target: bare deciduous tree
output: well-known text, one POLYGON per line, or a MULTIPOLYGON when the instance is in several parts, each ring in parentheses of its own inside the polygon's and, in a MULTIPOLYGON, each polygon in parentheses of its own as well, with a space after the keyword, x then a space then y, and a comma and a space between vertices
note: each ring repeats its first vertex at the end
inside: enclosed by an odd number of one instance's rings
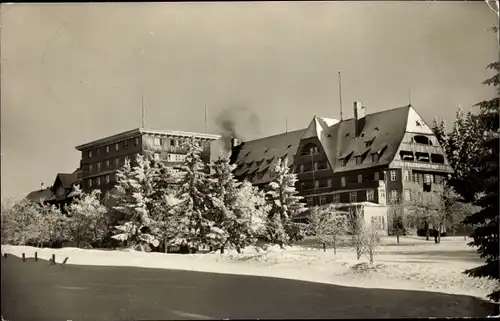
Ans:
POLYGON ((317 242, 323 245, 323 250, 326 251, 326 246, 330 244, 333 245, 335 256, 337 249, 339 236, 346 234, 346 226, 344 217, 340 216, 334 206, 330 206, 325 208, 314 207, 311 211, 309 229, 310 233, 314 236, 317 242))

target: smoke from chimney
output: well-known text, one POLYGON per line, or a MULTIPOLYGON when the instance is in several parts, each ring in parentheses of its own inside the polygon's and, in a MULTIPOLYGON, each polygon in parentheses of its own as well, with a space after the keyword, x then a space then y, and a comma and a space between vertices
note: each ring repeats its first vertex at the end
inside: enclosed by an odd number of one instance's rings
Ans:
POLYGON ((44 183, 42 181, 41 186, 41 190, 45 189, 44 188, 44 183))
POLYGON ((235 138, 241 141, 248 139, 260 133, 260 119, 255 113, 248 108, 243 106, 226 108, 218 115, 215 121, 220 130, 221 140, 223 143, 223 149, 227 152, 231 151, 231 146, 232 138, 235 138))

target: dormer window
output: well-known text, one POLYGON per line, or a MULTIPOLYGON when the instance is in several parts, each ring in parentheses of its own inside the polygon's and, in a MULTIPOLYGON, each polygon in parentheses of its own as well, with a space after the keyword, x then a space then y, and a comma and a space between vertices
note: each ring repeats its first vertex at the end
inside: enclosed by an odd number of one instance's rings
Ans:
POLYGON ((362 164, 362 160, 361 156, 357 156, 355 157, 356 161, 357 166, 358 165, 362 164))
POLYGON ((416 121, 416 126, 422 126, 421 122, 417 120, 416 121))
POLYGON ((372 156, 372 163, 377 163, 379 160, 379 154, 377 153, 373 153, 372 156))
POLYGON ((347 162, 347 160, 345 159, 341 159, 340 162, 341 167, 342 166, 346 166, 347 162))

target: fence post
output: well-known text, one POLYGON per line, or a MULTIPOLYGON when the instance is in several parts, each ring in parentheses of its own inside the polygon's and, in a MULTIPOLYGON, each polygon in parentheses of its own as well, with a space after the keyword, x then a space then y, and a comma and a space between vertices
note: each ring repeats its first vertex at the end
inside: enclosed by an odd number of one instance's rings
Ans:
POLYGON ((7 258, 7 253, 5 253, 3 254, 4 258, 7 258))
POLYGON ((37 252, 36 253, 35 251, 34 256, 35 261, 38 261, 37 252))
POLYGON ((70 257, 66 257, 62 263, 62 264, 66 264, 69 258, 70 257))
POLYGON ((22 253, 22 261, 25 262, 25 253, 22 253))
POLYGON ((56 264, 55 259, 55 254, 52 254, 51 264, 56 264))

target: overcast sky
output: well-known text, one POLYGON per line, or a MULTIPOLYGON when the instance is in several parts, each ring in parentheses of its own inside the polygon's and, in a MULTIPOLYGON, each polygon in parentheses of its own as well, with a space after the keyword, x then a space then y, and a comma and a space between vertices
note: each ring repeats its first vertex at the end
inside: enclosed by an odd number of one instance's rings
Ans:
POLYGON ((22 197, 44 183, 51 186, 57 172, 73 172, 79 165, 80 154, 74 146, 108 135, 139 127, 141 123, 141 91, 146 105, 146 128, 204 132, 204 103, 208 106, 208 131, 219 133, 215 120, 222 111, 237 107, 237 124, 245 140, 283 132, 287 113, 289 130, 305 128, 314 115, 339 118, 338 69, 342 71, 344 118, 352 117, 352 102, 357 99, 366 105, 369 113, 406 105, 411 90, 411 103, 428 122, 436 115, 451 122, 458 104, 468 110, 476 102, 494 95, 494 91, 480 83, 491 75, 484 67, 497 58, 496 38, 490 29, 497 19, 483 1, 437 2, 357 2, 339 1, 312 3, 270 3, 158 3, 14 4, 1 6, 1 197, 22 197))

